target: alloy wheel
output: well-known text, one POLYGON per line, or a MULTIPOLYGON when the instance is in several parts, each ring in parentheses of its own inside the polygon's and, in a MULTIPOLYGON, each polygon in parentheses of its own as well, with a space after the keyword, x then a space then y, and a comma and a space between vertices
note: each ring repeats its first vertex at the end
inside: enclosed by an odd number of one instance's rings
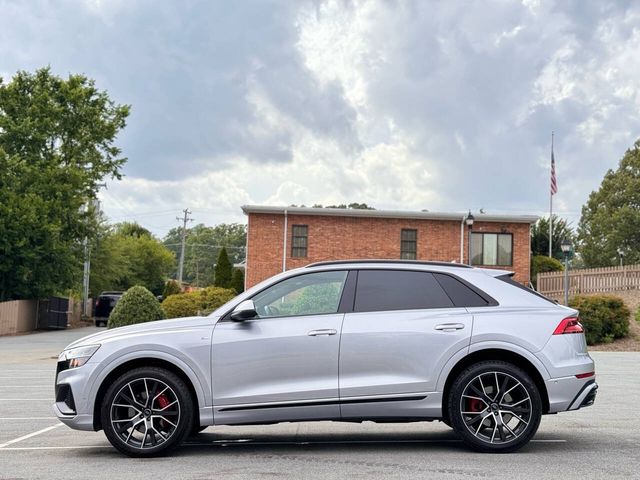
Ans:
POLYGON ((490 444, 503 444, 510 443, 519 438, 525 433, 529 424, 532 420, 532 402, 529 393, 522 383, 512 376, 506 373, 498 371, 490 371, 479 374, 466 384, 460 399, 460 411, 465 426, 477 439, 490 444))
POLYGON ((110 419, 114 432, 123 443, 137 449, 149 449, 157 447, 169 440, 175 433, 179 425, 181 416, 180 403, 176 394, 171 387, 159 379, 146 377, 135 379, 125 384, 114 397, 110 409, 110 419))

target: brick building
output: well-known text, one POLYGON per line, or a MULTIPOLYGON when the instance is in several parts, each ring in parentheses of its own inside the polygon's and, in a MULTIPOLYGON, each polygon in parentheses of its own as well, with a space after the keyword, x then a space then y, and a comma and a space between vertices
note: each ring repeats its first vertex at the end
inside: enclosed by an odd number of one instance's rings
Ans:
MULTIPOLYGON (((247 288, 281 271, 301 267, 313 262, 328 260, 353 259, 411 259, 468 263, 468 241, 469 231, 465 223, 466 214, 424 212, 261 206, 242 206, 243 211, 248 217, 246 272, 246 284, 247 288)), ((474 214, 475 220, 471 229, 471 256, 473 265, 514 271, 516 280, 528 285, 530 274, 530 227, 539 217, 527 215, 500 215, 474 214)))

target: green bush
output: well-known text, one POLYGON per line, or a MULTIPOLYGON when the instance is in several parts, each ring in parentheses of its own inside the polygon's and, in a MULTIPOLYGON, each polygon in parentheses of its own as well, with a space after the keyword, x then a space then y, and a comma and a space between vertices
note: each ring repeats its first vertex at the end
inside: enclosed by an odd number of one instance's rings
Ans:
POLYGON ((168 280, 165 285, 165 287, 163 293, 163 300, 167 298, 172 295, 179 294, 183 291, 182 290, 179 283, 175 280, 168 280))
POLYGON ((209 287, 202 290, 192 292, 173 295, 165 299, 162 303, 162 308, 167 318, 176 318, 201 315, 206 315, 236 296, 235 290, 216 287, 209 287))
POLYGON ((238 294, 243 293, 244 289, 244 281, 245 283, 244 273, 242 269, 235 269, 232 277, 231 284, 231 288, 235 289, 238 294))
POLYGON ((607 295, 598 295, 590 296, 581 295, 570 298, 569 306, 580 311, 580 320, 585 329, 587 344, 592 345, 598 343, 607 343, 612 341, 617 338, 628 336, 630 311, 626 306, 621 298, 607 295))
POLYGON ((639 306, 635 314, 635 317, 636 321, 640 323, 640 306, 639 306))
POLYGON ((108 320, 108 328, 112 328, 146 322, 158 320, 165 318, 160 304, 154 295, 144 287, 140 286, 134 286, 125 292, 112 311, 108 320))
POLYGON ((561 262, 557 259, 548 257, 548 256, 539 255, 532 257, 531 263, 531 279, 534 286, 538 285, 537 284, 537 274, 540 273, 558 271, 562 271, 564 268, 561 262))

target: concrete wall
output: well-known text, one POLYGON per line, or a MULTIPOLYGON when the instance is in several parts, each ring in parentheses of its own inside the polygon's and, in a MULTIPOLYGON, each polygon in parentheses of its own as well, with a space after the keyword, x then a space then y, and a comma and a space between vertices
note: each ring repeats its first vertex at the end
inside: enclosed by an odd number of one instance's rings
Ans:
POLYGON ((17 301, 0 302, 0 335, 13 335, 18 333, 22 333, 34 330, 36 327, 37 300, 15 300, 17 301))

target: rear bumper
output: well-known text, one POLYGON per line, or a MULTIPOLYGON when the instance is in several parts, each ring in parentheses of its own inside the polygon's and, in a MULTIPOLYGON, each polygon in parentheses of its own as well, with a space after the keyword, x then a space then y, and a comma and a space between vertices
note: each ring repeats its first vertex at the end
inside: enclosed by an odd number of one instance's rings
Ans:
POLYGON ((564 411, 574 410, 594 404, 597 389, 598 387, 594 377, 579 379, 574 376, 560 378, 550 379, 545 382, 549 400, 549 413, 556 413, 564 411))
POLYGON ((598 387, 597 383, 593 379, 591 382, 586 384, 578 394, 574 400, 569 406, 568 410, 576 410, 583 407, 591 406, 595 401, 597 393, 598 387))

